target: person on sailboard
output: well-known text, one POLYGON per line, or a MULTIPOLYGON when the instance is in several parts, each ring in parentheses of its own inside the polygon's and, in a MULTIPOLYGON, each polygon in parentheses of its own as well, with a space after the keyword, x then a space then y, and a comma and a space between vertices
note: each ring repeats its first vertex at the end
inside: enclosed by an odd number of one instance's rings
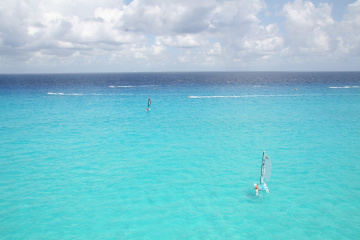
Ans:
POLYGON ((256 191, 256 195, 259 195, 259 190, 262 191, 266 191, 268 194, 269 192, 268 188, 265 182, 264 185, 260 185, 260 187, 258 184, 254 183, 255 191, 256 191))
POLYGON ((256 191, 256 195, 260 194, 259 193, 259 189, 258 184, 254 184, 255 189, 256 191))

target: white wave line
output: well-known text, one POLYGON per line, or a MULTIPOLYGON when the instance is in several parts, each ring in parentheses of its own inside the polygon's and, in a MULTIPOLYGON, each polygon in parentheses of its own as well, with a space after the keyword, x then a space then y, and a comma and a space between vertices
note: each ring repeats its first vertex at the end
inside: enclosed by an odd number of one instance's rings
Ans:
POLYGON ((157 85, 137 85, 139 86, 131 85, 124 85, 116 86, 112 85, 108 87, 113 88, 129 88, 144 87, 154 87, 157 85))
POLYGON ((356 88, 360 88, 360 86, 343 86, 341 87, 331 86, 328 88, 335 89, 343 89, 356 88))
POLYGON ((247 98, 264 97, 293 97, 304 96, 302 95, 240 95, 222 96, 218 96, 214 95, 216 96, 189 96, 189 98, 221 98, 247 98))
POLYGON ((80 93, 57 93, 49 92, 46 94, 51 95, 56 95, 71 96, 81 96, 85 94, 80 93))
POLYGON ((127 96, 144 95, 149 95, 147 94, 122 94, 100 93, 91 93, 87 94, 81 93, 66 93, 58 92, 60 93, 51 92, 46 93, 49 95, 66 96, 127 96))

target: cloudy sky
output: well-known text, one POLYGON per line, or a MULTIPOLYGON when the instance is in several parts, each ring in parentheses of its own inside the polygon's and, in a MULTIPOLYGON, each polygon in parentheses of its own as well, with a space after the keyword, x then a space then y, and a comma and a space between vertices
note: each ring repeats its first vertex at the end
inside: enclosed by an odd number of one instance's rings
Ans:
POLYGON ((360 71, 360 0, 131 0, 0 0, 0 73, 49 73, 82 72, 184 71, 348 71, 360 71))

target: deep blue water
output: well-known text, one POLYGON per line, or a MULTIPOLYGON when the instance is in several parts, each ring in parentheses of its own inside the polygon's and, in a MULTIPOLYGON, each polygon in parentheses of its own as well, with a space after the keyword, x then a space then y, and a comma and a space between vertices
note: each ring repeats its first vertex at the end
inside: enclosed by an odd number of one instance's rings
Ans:
POLYGON ((296 73, 292 72, 251 72, 247 73, 165 73, 0 75, 0 212, 0 239, 357 239, 360 233, 360 209, 359 205, 360 155, 360 72, 348 72, 296 73), (273 166, 272 176, 268 184, 271 193, 256 197, 252 184, 259 181, 262 153, 264 149, 271 158, 273 166), (148 96, 152 101, 151 111, 146 111, 148 96))

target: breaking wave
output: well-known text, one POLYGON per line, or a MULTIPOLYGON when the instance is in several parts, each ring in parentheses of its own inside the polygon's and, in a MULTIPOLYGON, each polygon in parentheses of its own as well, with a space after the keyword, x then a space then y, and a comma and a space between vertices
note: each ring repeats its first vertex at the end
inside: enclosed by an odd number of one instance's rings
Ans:
POLYGON ((335 89, 343 89, 356 88, 360 88, 360 86, 340 86, 342 87, 336 86, 331 86, 328 88, 335 89))
POLYGON ((109 88, 129 88, 144 87, 156 87, 156 85, 122 85, 118 86, 110 85, 109 88))
POLYGON ((302 95, 233 95, 229 96, 189 96, 189 98, 197 99, 206 98, 248 98, 265 97, 293 97, 304 96, 302 95))
POLYGON ((81 96, 85 94, 80 93, 59 93, 49 92, 46 94, 51 95, 57 95, 72 96, 81 96))

